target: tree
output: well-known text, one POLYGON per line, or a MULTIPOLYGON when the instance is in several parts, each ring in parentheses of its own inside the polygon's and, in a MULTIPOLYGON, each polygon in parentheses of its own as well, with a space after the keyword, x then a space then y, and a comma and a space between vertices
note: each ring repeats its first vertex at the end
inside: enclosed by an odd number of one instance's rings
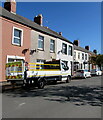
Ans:
POLYGON ((96 56, 90 56, 89 61, 90 64, 92 64, 96 65, 96 56))
POLYGON ((91 56, 89 62, 94 65, 98 65, 100 68, 103 67, 103 55, 101 54, 95 56, 91 56))
POLYGON ((103 65, 103 55, 102 54, 98 54, 100 55, 97 55, 96 60, 96 64, 101 68, 103 65))

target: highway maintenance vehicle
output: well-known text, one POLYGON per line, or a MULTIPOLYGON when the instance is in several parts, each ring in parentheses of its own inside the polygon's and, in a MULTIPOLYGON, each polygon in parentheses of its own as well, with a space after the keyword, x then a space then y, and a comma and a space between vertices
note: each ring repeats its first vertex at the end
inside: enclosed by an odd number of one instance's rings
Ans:
POLYGON ((51 61, 46 61, 43 63, 26 63, 21 61, 19 62, 15 62, 7 63, 6 66, 6 78, 9 83, 10 81, 12 85, 20 83, 24 86, 28 87, 32 86, 36 86, 41 89, 45 86, 47 82, 52 81, 56 83, 58 81, 66 81, 67 83, 70 82, 71 78, 71 75, 69 71, 69 67, 61 60, 55 60, 51 61))

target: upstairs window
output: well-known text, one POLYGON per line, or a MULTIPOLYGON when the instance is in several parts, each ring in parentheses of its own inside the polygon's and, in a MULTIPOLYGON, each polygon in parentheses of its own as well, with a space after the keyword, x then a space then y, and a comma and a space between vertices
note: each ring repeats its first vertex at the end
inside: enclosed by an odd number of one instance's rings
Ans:
POLYGON ((50 52, 55 52, 55 41, 51 39, 50 42, 50 52))
POLYGON ((74 52, 74 59, 76 59, 76 52, 74 52))
POLYGON ((44 50, 44 37, 40 35, 39 34, 38 43, 38 49, 44 50))
POLYGON ((72 56, 72 46, 69 45, 68 48, 68 55, 72 56))
POLYGON ((12 44, 15 45, 22 46, 22 41, 23 43, 22 39, 23 41, 23 30, 15 27, 13 27, 13 33, 12 44))
POLYGON ((39 59, 37 59, 36 69, 44 69, 44 65, 41 64, 44 64, 45 60, 39 59), (38 63, 39 63, 39 64, 38 65, 38 63))
POLYGON ((67 54, 67 44, 63 43, 62 46, 62 52, 63 54, 67 54))
POLYGON ((85 60, 87 60, 87 54, 85 54, 85 60))
POLYGON ((78 53, 78 59, 80 59, 80 53, 78 53))
POLYGON ((84 60, 84 53, 82 53, 82 60, 84 60))

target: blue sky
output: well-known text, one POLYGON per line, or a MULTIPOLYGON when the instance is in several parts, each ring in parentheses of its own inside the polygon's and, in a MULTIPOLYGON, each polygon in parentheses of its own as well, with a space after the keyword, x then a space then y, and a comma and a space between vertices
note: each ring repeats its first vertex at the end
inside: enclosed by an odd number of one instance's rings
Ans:
POLYGON ((92 51, 96 48, 99 54, 101 51, 101 3, 99 2, 17 2, 17 14, 18 14, 27 18, 33 20, 36 15, 41 14, 43 15, 43 24, 44 26, 48 26, 51 29, 57 32, 62 32, 62 35, 66 38, 72 42, 77 39, 80 41, 80 45, 81 47, 85 47, 86 45, 90 45, 90 50, 92 51))

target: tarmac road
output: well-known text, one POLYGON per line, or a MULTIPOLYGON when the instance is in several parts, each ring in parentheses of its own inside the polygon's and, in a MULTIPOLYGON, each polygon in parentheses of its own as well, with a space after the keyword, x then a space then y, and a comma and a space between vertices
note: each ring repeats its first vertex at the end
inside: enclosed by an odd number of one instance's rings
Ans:
POLYGON ((43 89, 38 89, 24 90, 20 88, 13 90, 15 91, 9 90, 5 91, 2 95, 2 117, 5 118, 101 118, 101 109, 103 97, 103 92, 101 89, 101 76, 99 77, 94 77, 85 79, 81 79, 73 80, 69 83, 59 83, 56 85, 48 85, 43 89))

